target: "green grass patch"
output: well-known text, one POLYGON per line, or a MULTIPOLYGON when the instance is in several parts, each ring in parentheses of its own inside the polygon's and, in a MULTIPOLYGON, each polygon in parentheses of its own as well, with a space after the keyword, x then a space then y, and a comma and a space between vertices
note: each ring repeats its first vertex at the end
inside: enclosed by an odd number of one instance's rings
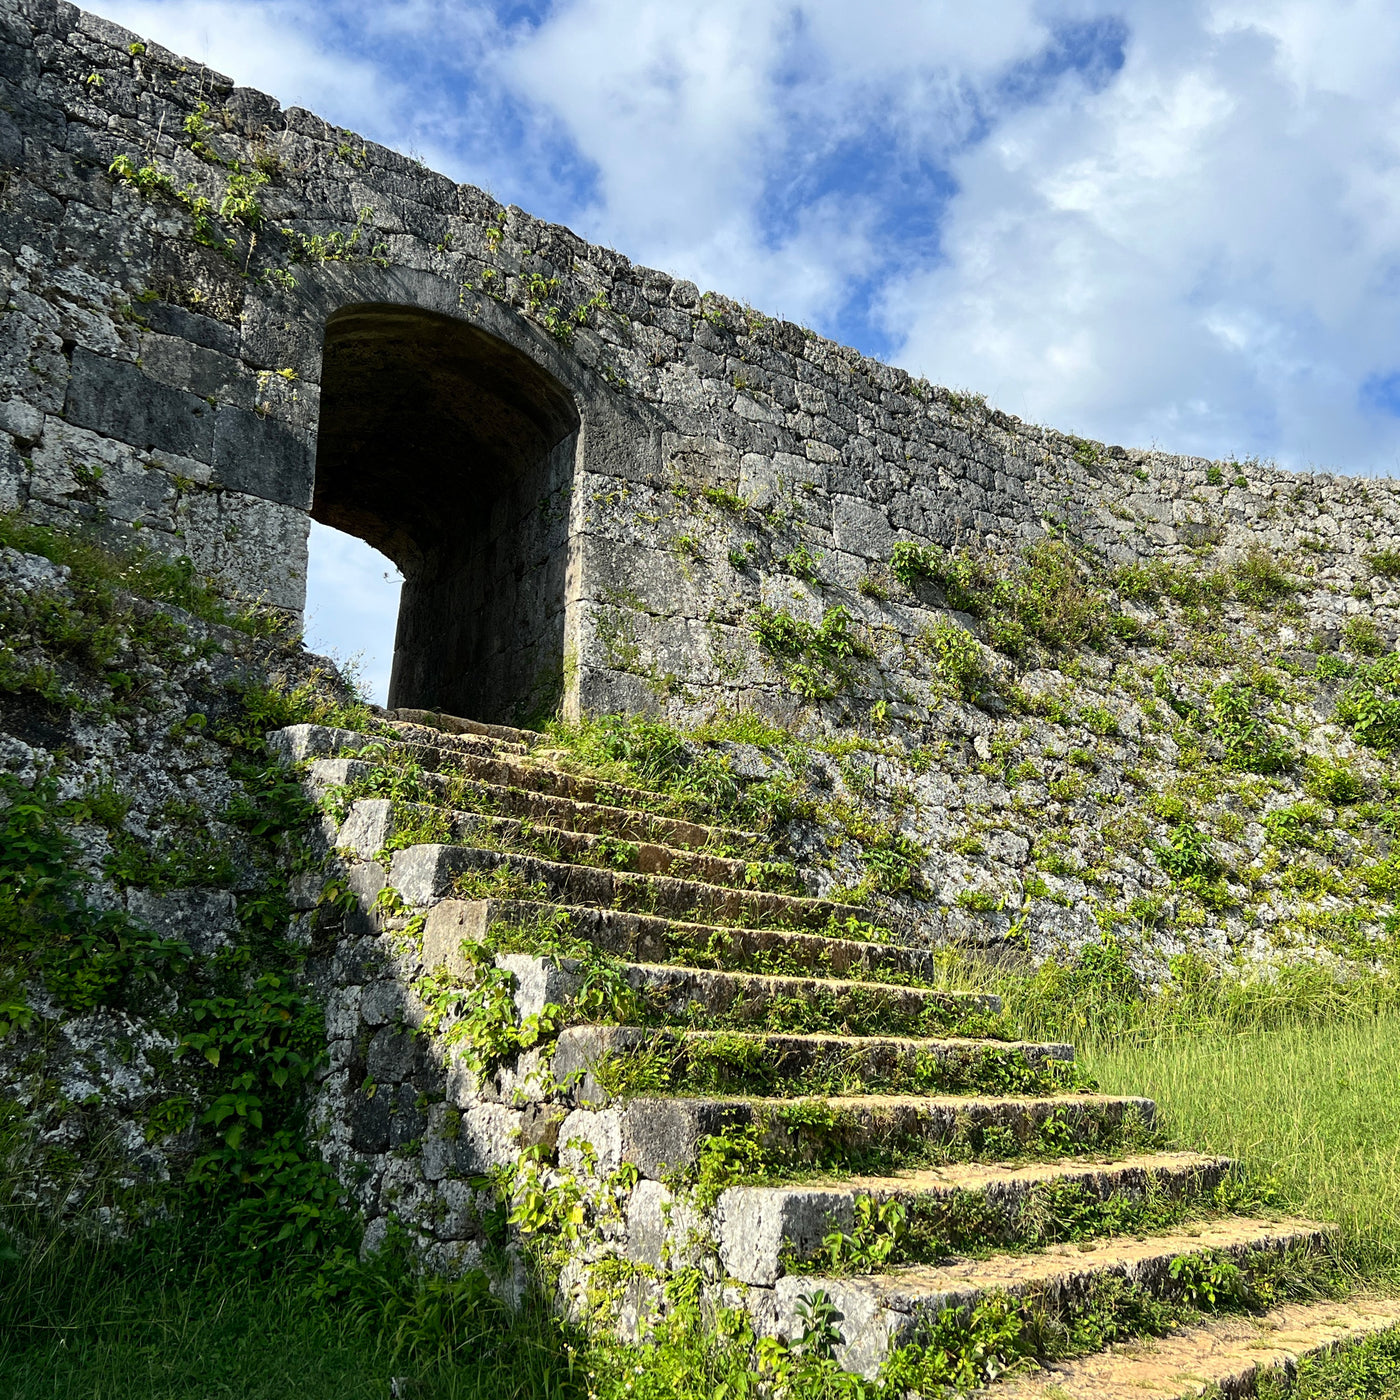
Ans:
POLYGON ((100 1246, 63 1239, 18 1262, 0 1262, 0 1394, 11 1400, 184 1400, 190 1397, 236 1397, 240 1400, 384 1400, 397 1377, 401 1394, 425 1400, 581 1400, 588 1390, 578 1340, 535 1302, 515 1311, 490 1295, 481 1274, 458 1281, 416 1279, 393 1254, 363 1267, 342 1258, 330 1269, 293 1257, 273 1276, 231 1270, 217 1255, 189 1258, 173 1239, 151 1244, 100 1246))
POLYGON ((1400 1099, 1395 1090, 1395 1066, 1400 1060, 1400 1015, 1393 1011, 1375 1017, 1232 1034, 1159 1034, 1142 1038, 1089 1040, 1079 1051, 1085 1067, 1109 1093, 1140 1092, 1158 1100, 1168 1136, 1183 1145, 1231 1156, 1252 1174, 1272 1180, 1283 1203, 1295 1210, 1341 1225, 1344 1257, 1362 1275, 1400 1285, 1400 1099))

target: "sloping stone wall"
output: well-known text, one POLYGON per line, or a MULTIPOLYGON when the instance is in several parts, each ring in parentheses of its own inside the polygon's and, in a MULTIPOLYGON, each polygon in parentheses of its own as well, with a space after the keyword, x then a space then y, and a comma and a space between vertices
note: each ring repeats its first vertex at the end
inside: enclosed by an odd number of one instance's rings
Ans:
MULTIPOLYGON (((1214 545, 1227 557, 1253 542, 1288 553, 1311 541, 1316 585, 1336 588, 1338 618, 1368 576, 1361 555, 1400 543, 1400 511, 1393 483, 1292 475, 1255 462, 1223 464, 1093 444, 1012 418, 621 256, 250 89, 66 3, 5 0, 0 5, 0 268, 9 288, 0 337, 0 504, 49 519, 82 517, 190 558, 234 593, 295 611, 303 606, 307 515, 315 510, 322 346, 327 318, 349 306, 411 307, 477 328, 529 360, 573 401, 581 425, 570 466, 566 524, 550 535, 559 604, 524 609, 552 639, 551 676, 477 703, 492 719, 562 694, 565 712, 662 708, 680 716, 735 703, 786 716, 803 705, 755 645, 750 622, 763 601, 814 622, 838 605, 890 642, 841 696, 813 708, 838 723, 882 700, 910 724, 934 722, 937 703, 904 648, 936 615, 916 599, 891 604, 856 591, 900 539, 1004 548, 1062 526, 1108 563, 1214 545)), ((459 471, 460 464, 406 450, 394 469, 408 476, 459 471)), ((1366 604, 1393 634, 1396 598, 1379 582, 1366 604)), ((447 705, 445 695, 400 692, 397 702, 447 705)), ((492 566, 497 581, 514 573, 509 556, 492 566)))

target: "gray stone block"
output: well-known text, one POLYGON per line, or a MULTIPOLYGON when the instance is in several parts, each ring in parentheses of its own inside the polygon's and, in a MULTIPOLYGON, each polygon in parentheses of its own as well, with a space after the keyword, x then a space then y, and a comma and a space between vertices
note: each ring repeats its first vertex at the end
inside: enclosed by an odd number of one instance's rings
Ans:
POLYGON ((784 1270, 783 1246, 791 1246, 800 1258, 809 1257, 827 1234, 835 1230, 849 1232, 854 1226, 853 1196, 850 1191, 811 1189, 799 1191, 784 1188, 734 1187, 722 1193, 716 1205, 715 1223, 720 1259, 729 1275, 744 1282, 771 1288, 784 1270))
POLYGON ((127 912, 139 923, 164 938, 187 943, 198 956, 209 956, 233 944, 240 933, 236 898, 230 891, 192 889, 157 892, 153 890, 132 888, 127 894, 127 912))
POLYGON ((68 422, 145 450, 168 451, 204 462, 212 460, 214 413, 209 404, 196 395, 156 382, 131 363, 100 356, 80 347, 73 351, 72 370, 64 412, 68 422))
POLYGON ((337 837, 337 846, 356 854, 361 860, 369 861, 385 846, 393 830, 393 803, 388 799, 360 799, 354 803, 337 837))
POLYGON ((162 301, 141 303, 139 313, 152 330, 231 357, 236 355, 239 347, 239 334, 236 329, 217 320, 162 301))
POLYGON ((314 467, 314 449, 307 435, 276 420, 229 404, 218 409, 214 427, 212 460, 219 482, 235 491, 306 510, 310 508, 314 467))
POLYGON ((349 1104, 347 1114, 350 1131, 350 1144, 356 1151, 367 1153, 379 1153, 388 1149, 391 1109, 391 1090, 377 1086, 372 1096, 367 1096, 362 1088, 354 1093, 349 1104))
POLYGON ((411 1074, 414 1067, 416 1050, 415 1039, 411 1031, 386 1026, 380 1029, 371 1040, 367 1055, 368 1076, 381 1087, 380 1092, 388 1092, 385 1086, 401 1082, 411 1074))

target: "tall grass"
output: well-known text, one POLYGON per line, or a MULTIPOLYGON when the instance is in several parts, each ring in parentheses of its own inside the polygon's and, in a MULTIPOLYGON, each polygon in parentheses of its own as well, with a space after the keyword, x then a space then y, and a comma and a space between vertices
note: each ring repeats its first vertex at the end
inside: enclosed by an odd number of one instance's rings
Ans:
POLYGON ((1005 1000, 1005 1030, 1025 1039, 1070 1041, 1083 1068, 1107 1093, 1144 1094, 1157 1101, 1164 1130, 1173 1144, 1230 1156, 1259 1178, 1272 1178, 1286 1208, 1338 1223, 1345 1262, 1359 1277, 1384 1287, 1400 1287, 1400 978, 1395 969, 1303 961, 1238 976, 1190 955, 1173 959, 1171 979, 1156 990, 1143 987, 1116 941, 1109 938, 1084 950, 1073 964, 1047 964, 1032 972, 990 967, 950 953, 941 972, 945 983, 995 991, 1005 1000))
POLYGON ((1345 1261, 1362 1276, 1400 1287, 1400 1015, 1389 1013, 1365 1019, 1205 1036, 1188 1032, 1122 1039, 1090 1037, 1080 1048, 1079 1060, 1107 1093, 1144 1093, 1158 1101, 1167 1133, 1178 1144, 1230 1156, 1258 1175, 1274 1179, 1288 1207, 1341 1225, 1345 1261))
POLYGON ((376 1275, 353 1266, 354 1287, 326 1290, 326 1276, 293 1258, 274 1276, 229 1268, 216 1257, 192 1259, 179 1246, 105 1245, 51 1235, 46 1244, 0 1263, 0 1400, 288 1400, 385 1400, 392 1393, 414 1400, 582 1400, 586 1392, 579 1346, 568 1330, 536 1303, 513 1310, 471 1278, 458 1283, 416 1279, 399 1269, 376 1275))

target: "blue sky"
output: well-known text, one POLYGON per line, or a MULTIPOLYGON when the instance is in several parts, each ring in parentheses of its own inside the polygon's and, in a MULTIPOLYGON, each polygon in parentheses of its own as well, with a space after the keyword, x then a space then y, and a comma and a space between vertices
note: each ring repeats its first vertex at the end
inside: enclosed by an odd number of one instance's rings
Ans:
MULTIPOLYGON (((1289 466, 1391 475, 1400 457, 1400 7, 1383 0, 699 0, 227 0, 92 0, 97 11, 293 104, 299 104, 633 257, 786 316, 950 386, 977 389, 1010 413, 1098 439, 1217 456, 1269 456, 1289 466)), ((311 639, 346 656, 364 651, 366 680, 379 691, 387 674, 394 600, 378 566, 319 530, 313 550, 311 639)))

